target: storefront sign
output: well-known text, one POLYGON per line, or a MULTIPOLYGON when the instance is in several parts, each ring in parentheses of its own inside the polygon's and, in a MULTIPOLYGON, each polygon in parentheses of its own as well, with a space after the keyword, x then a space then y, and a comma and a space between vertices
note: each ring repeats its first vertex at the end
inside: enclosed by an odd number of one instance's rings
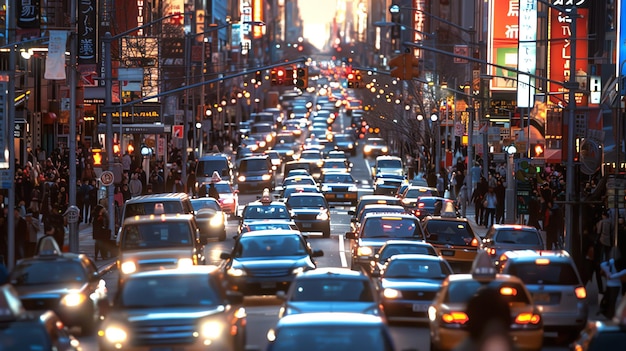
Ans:
MULTIPOLYGON (((122 124, 139 123, 153 123, 162 122, 161 116, 160 112, 161 108, 160 104, 141 104, 143 105, 127 106, 120 112, 119 108, 112 112, 113 121, 119 122, 121 115, 122 124)), ((106 114, 101 111, 99 123, 106 123, 106 114)))
POLYGON ((516 89, 517 75, 515 71, 517 68, 517 58, 519 31, 519 1, 501 0, 495 0, 490 2, 491 3, 489 19, 489 30, 488 61, 497 65, 510 67, 513 71, 498 67, 492 66, 489 70, 493 78, 490 85, 492 90, 512 90, 516 89))

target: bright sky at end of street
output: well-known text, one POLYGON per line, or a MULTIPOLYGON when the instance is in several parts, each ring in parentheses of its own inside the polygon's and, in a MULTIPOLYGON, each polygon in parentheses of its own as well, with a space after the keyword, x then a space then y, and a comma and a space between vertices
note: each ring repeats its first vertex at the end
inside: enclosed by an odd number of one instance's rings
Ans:
POLYGON ((330 36, 329 29, 335 14, 336 4, 338 0, 299 0, 298 3, 300 13, 304 23, 304 38, 318 48, 322 49, 324 45, 328 40, 330 36))

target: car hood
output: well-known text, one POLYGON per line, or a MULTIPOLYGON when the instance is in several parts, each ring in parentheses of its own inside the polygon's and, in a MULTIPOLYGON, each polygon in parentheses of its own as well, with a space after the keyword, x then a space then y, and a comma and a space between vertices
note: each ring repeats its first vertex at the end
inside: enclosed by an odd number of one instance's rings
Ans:
POLYGON ((147 323, 165 320, 182 319, 198 319, 222 313, 224 312, 224 306, 213 306, 215 307, 200 306, 196 307, 192 306, 171 306, 173 307, 161 308, 138 308, 123 310, 114 310, 106 316, 108 321, 127 321, 131 323, 147 323))
POLYGON ((155 260, 162 259, 183 258, 187 258, 191 257, 194 251, 193 245, 188 247, 174 248, 156 248, 148 250, 126 250, 120 253, 119 260, 123 262, 125 260, 131 259, 142 260, 155 260))
POLYGON ((287 312, 286 314, 293 314, 317 312, 345 312, 362 313, 373 314, 378 308, 376 302, 357 302, 335 301, 321 301, 317 302, 289 302, 286 304, 287 312))
POLYGON ((416 280, 416 278, 381 278, 381 284, 383 288, 389 288, 403 290, 414 290, 433 291, 437 291, 441 288, 442 280, 424 279, 416 280))
POLYGON ((324 183, 323 182, 322 187, 327 187, 331 188, 338 187, 346 187, 357 186, 355 185, 357 184, 348 182, 344 183, 338 182, 340 183, 324 183))
POLYGON ((292 208, 291 211, 292 213, 297 214, 316 214, 320 213, 323 209, 322 207, 317 207, 319 208, 292 208))
POLYGON ((86 283, 71 283, 63 282, 63 283, 36 285, 14 285, 14 287, 18 293, 20 299, 47 298, 60 297, 66 295, 71 292, 86 290, 86 283))
POLYGON ((239 258, 233 262, 233 267, 237 268, 250 269, 254 270, 268 268, 283 268, 300 267, 305 265, 309 265, 313 266, 311 259, 307 256, 272 256, 274 257, 260 258, 239 258))

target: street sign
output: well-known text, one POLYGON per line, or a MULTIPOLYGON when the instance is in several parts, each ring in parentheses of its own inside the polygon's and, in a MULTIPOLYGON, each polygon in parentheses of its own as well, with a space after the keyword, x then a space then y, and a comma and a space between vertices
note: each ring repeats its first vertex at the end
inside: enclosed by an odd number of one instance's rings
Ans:
POLYGON ((609 208, 624 208, 626 200, 626 182, 625 175, 620 174, 618 175, 609 175, 606 186, 606 194, 609 208))
POLYGON ((100 179, 101 183, 105 186, 109 186, 113 184, 114 182, 114 173, 110 171, 105 171, 101 174, 100 179))
POLYGON ((184 126, 182 125, 175 125, 173 126, 172 127, 172 137, 175 138, 181 139, 183 138, 184 130, 184 126))
POLYGON ((529 204, 531 200, 532 184, 528 181, 524 181, 516 180, 516 196, 517 210, 517 214, 529 214, 529 204))
POLYGON ((12 180, 10 175, 10 171, 7 169, 4 169, 0 170, 0 189, 10 189, 12 186, 13 181, 12 180))
POLYGON ((74 205, 70 206, 69 206, 64 215, 67 216, 67 222, 70 224, 78 223, 80 215, 80 211, 78 207, 74 205))

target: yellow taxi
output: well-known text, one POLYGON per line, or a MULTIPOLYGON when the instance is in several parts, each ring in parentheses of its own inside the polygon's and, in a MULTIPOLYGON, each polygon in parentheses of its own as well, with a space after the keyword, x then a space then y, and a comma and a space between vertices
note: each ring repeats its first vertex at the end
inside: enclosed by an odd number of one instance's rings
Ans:
MULTIPOLYGON (((522 281, 513 275, 497 274, 488 256, 483 253, 479 253, 474 263, 471 274, 453 274, 448 276, 428 309, 431 349, 441 351, 454 350, 465 340, 469 337, 469 330, 468 301, 482 289, 491 289, 499 293, 509 305, 511 323, 507 330, 517 350, 530 351, 541 350, 543 342, 543 319, 539 311, 533 302, 532 297, 522 281)), ((488 310, 489 306, 484 307, 488 310)))
POLYGON ((424 230, 425 240, 434 246, 440 256, 446 259, 456 273, 467 273, 476 257, 481 239, 473 230, 467 218, 457 218, 454 211, 442 210, 441 216, 427 216, 421 222, 424 230))

